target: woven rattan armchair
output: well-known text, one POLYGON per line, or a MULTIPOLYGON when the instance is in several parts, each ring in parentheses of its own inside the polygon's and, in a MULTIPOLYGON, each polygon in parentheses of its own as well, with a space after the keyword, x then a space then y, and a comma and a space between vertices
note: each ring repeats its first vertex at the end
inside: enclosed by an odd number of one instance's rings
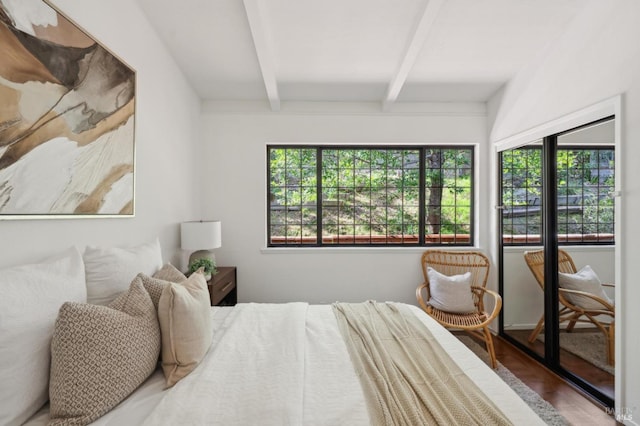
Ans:
MULTIPOLYGON (((609 365, 614 365, 615 307, 607 301, 593 294, 576 290, 560 288, 558 296, 560 305, 559 318, 559 324, 569 321, 565 331, 571 332, 577 322, 592 323, 605 335, 607 343, 607 357, 609 365), (573 303, 568 299, 566 295, 580 295, 596 301, 601 305, 601 309, 586 309, 573 303), (602 315, 611 317, 610 323, 604 323, 596 318, 602 315)), ((524 257, 527 264, 540 286, 544 290, 544 250, 526 251, 524 257)), ((575 274, 577 269, 572 258, 566 251, 558 249, 558 272, 575 274)), ((529 342, 533 343, 544 327, 544 312, 529 337, 529 342)), ((601 284, 612 288, 613 284, 601 284)))
POLYGON ((463 330, 484 342, 491 361, 491 365, 495 370, 497 363, 492 336, 488 326, 499 314, 502 304, 501 295, 485 288, 490 268, 490 261, 483 253, 472 251, 453 251, 429 250, 423 253, 421 260, 424 282, 416 290, 416 296, 420 305, 425 312, 446 328, 463 330), (429 287, 429 280, 427 272, 429 266, 442 274, 450 276, 463 274, 467 272, 471 273, 472 284, 471 289, 476 310, 470 313, 461 314, 446 312, 429 305, 430 294, 429 287), (493 299, 493 309, 490 314, 485 311, 484 297, 488 295, 493 299))

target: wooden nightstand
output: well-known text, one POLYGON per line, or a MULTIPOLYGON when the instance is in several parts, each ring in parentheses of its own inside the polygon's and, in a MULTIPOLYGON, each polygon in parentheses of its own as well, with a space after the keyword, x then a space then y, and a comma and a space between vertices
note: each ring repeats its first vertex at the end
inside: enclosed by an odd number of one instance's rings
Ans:
POLYGON ((218 271, 207 284, 209 289, 211 305, 214 306, 234 306, 237 302, 237 272, 236 267, 217 267, 218 271))

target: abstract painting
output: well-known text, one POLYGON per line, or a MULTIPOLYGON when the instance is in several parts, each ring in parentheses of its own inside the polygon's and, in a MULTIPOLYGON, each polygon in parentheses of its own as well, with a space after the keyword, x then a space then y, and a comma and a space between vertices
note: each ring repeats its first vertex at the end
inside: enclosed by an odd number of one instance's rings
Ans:
POLYGON ((0 219, 40 217, 115 216, 134 216, 134 163, 135 71, 46 2, 39 0, 0 0, 0 219))

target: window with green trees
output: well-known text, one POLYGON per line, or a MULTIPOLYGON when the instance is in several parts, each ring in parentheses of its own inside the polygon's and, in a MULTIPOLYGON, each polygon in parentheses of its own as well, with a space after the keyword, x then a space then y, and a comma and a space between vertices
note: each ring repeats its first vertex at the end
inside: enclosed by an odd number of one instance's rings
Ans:
MULTIPOLYGON (((614 199, 612 195, 615 186, 614 165, 614 148, 607 146, 559 146, 557 152, 557 208, 558 243, 567 244, 614 244, 614 199)), ((540 244, 542 232, 541 216, 542 200, 542 150, 540 146, 528 146, 508 151, 502 154, 502 220, 503 240, 506 245, 540 244)))
POLYGON ((368 246, 377 245, 394 246, 417 245, 473 245, 473 146, 284 146, 272 145, 267 147, 268 171, 268 204, 267 217, 269 246, 320 246, 343 245, 368 246))

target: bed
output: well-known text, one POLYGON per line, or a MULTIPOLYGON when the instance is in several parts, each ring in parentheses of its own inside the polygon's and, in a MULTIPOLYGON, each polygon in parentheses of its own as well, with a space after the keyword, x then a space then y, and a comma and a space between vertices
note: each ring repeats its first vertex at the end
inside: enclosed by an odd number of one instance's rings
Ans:
MULTIPOLYGON (((213 342, 205 358, 193 372, 170 389, 164 391, 164 377, 160 368, 133 394, 110 412, 92 424, 99 425, 174 425, 178 424, 201 425, 259 424, 264 425, 371 425, 363 394, 330 306, 296 303, 279 305, 240 304, 235 307, 211 307, 211 318, 215 331, 213 342)), ((514 424, 544 424, 531 409, 486 365, 454 336, 414 306, 408 306, 434 334, 445 349, 471 379, 477 383, 514 424)), ((46 406, 25 425, 31 426, 47 425, 49 418, 46 406)))
MULTIPOLYGON (((161 329, 162 350, 156 347, 150 367, 133 391, 90 420, 95 425, 288 425, 336 425, 417 424, 409 420, 397 421, 396 416, 381 422, 371 403, 371 393, 363 383, 368 371, 356 363, 352 346, 345 340, 344 325, 352 319, 337 314, 342 307, 381 306, 397 311, 399 321, 416 321, 419 335, 427 334, 447 358, 447 369, 439 368, 446 388, 461 383, 480 390, 479 398, 488 401, 508 423, 529 425, 544 424, 525 402, 485 364, 454 336, 415 306, 397 303, 378 304, 372 301, 354 304, 312 305, 305 303, 264 304, 242 303, 232 307, 210 307, 204 279, 196 274, 183 283, 171 285, 180 288, 196 283, 192 291, 203 292, 203 303, 195 310, 192 304, 186 314, 202 311, 207 335, 202 356, 169 385, 167 373, 162 303, 139 273, 126 292, 121 284, 109 306, 91 304, 91 287, 84 279, 91 279, 91 257, 73 250, 44 264, 4 270, 0 277, 0 285, 7 295, 0 303, 0 357, 12 361, 1 366, 0 375, 3 381, 1 411, 12 410, 26 398, 39 393, 18 415, 30 414, 13 420, 3 417, 1 423, 35 426, 51 424, 56 392, 60 362, 73 360, 63 377, 76 375, 82 350, 58 353, 60 342, 57 333, 66 308, 70 305, 95 313, 112 314, 120 300, 132 300, 135 289, 146 304, 157 329, 161 329), (37 317, 38 331, 29 330, 25 322, 33 323, 37 317), (32 300, 36 301, 28 306, 19 301, 32 300), (45 292, 50 292, 51 300, 42 297, 45 292), (24 377, 33 382, 24 387, 24 377), (162 368, 158 367, 158 353, 162 361, 162 368), (30 333, 29 342, 20 341, 30 333), (15 325, 16 315, 23 315, 15 325), (41 384, 36 393, 35 382, 41 384), (48 397, 52 402, 43 405, 48 397)), ((122 359, 106 354, 117 341, 110 341, 105 348, 92 341, 87 346, 105 358, 87 366, 83 374, 71 378, 67 385, 75 393, 65 394, 79 409, 106 397, 109 387, 91 377, 90 398, 77 382, 85 376, 98 376, 103 363, 131 367, 124 375, 137 374, 143 367, 137 364, 139 356, 125 347, 122 359)), ((118 327, 118 322, 102 319, 97 324, 102 330, 87 332, 80 322, 66 321, 80 331, 83 340, 118 327)), ((117 268, 108 267, 126 276, 142 268, 140 258, 134 259, 132 269, 127 271, 119 254, 117 268)), ((409 361, 417 366, 436 365, 435 358, 414 352, 409 361)), ((446 411, 459 411, 475 404, 453 402, 446 411)), ((144 267, 151 273, 161 267, 161 260, 157 259, 144 267)), ((185 324, 196 329, 197 319, 190 318, 185 324)), ((56 424, 71 424, 58 414, 56 424)), ((428 398, 443 399, 439 391, 428 398)), ((380 380, 383 388, 392 386, 380 380)), ((371 335, 384 334, 372 329, 371 335)), ((188 337, 189 329, 180 333, 188 337)))

